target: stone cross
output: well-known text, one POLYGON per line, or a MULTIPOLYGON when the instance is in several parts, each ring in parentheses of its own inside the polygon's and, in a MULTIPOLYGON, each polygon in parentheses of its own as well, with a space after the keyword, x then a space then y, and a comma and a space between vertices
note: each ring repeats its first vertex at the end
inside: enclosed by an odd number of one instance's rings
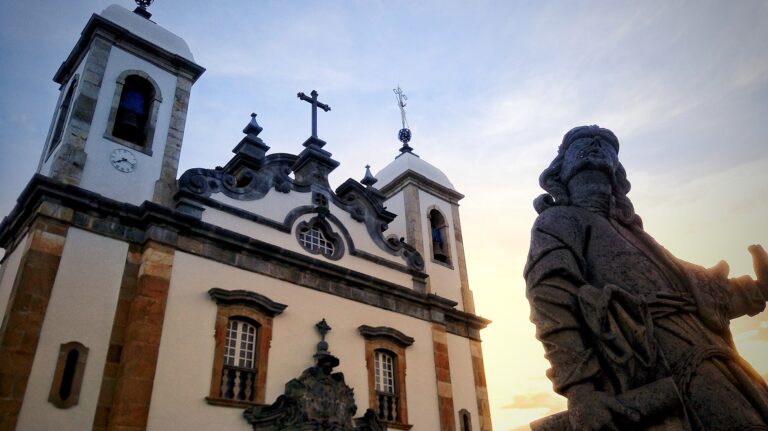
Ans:
POLYGON ((297 93, 298 98, 307 102, 312 105, 312 137, 317 138, 317 108, 319 107, 327 112, 331 110, 329 106, 318 101, 317 98, 318 94, 316 90, 312 90, 310 98, 302 92, 297 93))

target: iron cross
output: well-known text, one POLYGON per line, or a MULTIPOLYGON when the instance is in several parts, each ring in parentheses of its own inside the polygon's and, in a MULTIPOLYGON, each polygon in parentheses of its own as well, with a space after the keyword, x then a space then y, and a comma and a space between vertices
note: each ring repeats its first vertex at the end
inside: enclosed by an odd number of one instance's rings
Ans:
POLYGON ((312 137, 317 138, 317 108, 319 107, 326 112, 330 111, 331 109, 329 106, 318 101, 317 98, 318 94, 316 90, 312 90, 310 94, 312 96, 311 98, 307 96, 302 92, 297 93, 298 98, 307 102, 312 105, 312 137))

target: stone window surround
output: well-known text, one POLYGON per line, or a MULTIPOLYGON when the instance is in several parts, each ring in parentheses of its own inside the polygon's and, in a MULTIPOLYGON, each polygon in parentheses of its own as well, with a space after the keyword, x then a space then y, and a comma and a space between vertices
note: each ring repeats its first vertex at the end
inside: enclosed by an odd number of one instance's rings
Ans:
POLYGON ((472 431, 471 415, 468 410, 464 409, 458 411, 460 431, 472 431))
POLYGON ((213 288, 208 291, 210 297, 216 302, 217 308, 214 333, 215 343, 211 382, 209 394, 205 399, 209 404, 222 406, 243 408, 254 404, 263 404, 265 400, 266 381, 268 365, 268 356, 272 335, 272 319, 281 313, 288 306, 271 301, 269 298, 254 292, 242 290, 227 290, 219 288, 213 288), (220 397, 221 377, 224 364, 225 343, 228 325, 231 319, 245 320, 255 324, 258 328, 257 342, 255 358, 256 378, 255 377, 253 402, 234 400, 220 397))
POLYGON ((50 132, 50 141, 47 146, 44 161, 47 162, 50 157, 58 146, 64 139, 64 133, 66 130, 66 122, 74 105, 75 95, 79 82, 80 74, 75 74, 72 78, 66 92, 63 92, 63 97, 56 110, 50 132), (57 139, 57 129, 60 122, 62 123, 60 134, 57 139), (67 102, 69 102, 66 107, 66 112, 62 112, 67 102))
POLYGON ((440 209, 437 205, 432 205, 426 210, 427 219, 429 226, 429 238, 428 242, 429 246, 429 254, 431 262, 443 266, 452 270, 454 269, 453 260, 451 253, 450 228, 444 213, 440 209), (443 248, 448 258, 447 262, 442 262, 435 259, 433 245, 431 230, 432 226, 432 221, 430 216, 433 211, 436 211, 442 218, 445 224, 445 225, 440 228, 443 234, 443 238, 444 244, 443 248))
POLYGON ((322 214, 317 215, 319 216, 314 217, 307 221, 303 221, 298 224, 295 229, 295 237, 304 250, 313 254, 319 254, 331 260, 339 260, 343 255, 345 250, 344 246, 344 242, 341 235, 333 231, 330 224, 322 214), (320 249, 312 249, 305 247, 300 237, 302 230, 307 229, 318 228, 322 233, 327 241, 333 243, 333 250, 332 254, 323 253, 320 249))
POLYGON ((63 409, 69 408, 78 404, 85 366, 89 349, 79 342, 72 341, 60 345, 60 350, 58 356, 53 379, 49 395, 48 401, 58 408, 63 409), (70 386, 70 395, 63 400, 60 395, 60 390, 64 381, 64 376, 67 360, 69 355, 73 350, 78 352, 77 361, 71 377, 70 386))
POLYGON ((105 138, 119 144, 151 156, 159 108, 162 101, 162 95, 159 87, 155 80, 148 74, 140 70, 130 69, 122 72, 116 80, 115 92, 112 101, 104 137, 105 138), (112 134, 126 78, 133 75, 138 76, 146 80, 152 85, 154 92, 146 127, 146 133, 144 145, 139 145, 117 137, 112 134))
POLYGON ((409 430, 413 427, 408 422, 406 383, 406 348, 413 344, 414 339, 393 328, 385 327, 373 327, 366 325, 361 325, 358 329, 360 333, 365 339, 365 358, 368 375, 368 386, 369 408, 377 412, 378 397, 375 388, 375 378, 374 357, 376 350, 382 350, 392 355, 395 361, 395 389, 398 399, 397 409, 399 422, 382 421, 387 428, 394 429, 409 430))

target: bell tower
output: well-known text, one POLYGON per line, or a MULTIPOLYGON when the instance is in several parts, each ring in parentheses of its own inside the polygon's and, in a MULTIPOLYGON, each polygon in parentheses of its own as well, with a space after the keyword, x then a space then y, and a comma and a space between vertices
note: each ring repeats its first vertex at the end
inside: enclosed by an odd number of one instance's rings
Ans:
POLYGON ((111 198, 137 205, 147 200, 168 205, 175 191, 176 177, 191 87, 205 69, 194 62, 191 51, 184 40, 150 20, 151 14, 146 10, 152 0, 136 0, 138 6, 133 12, 114 4, 91 17, 74 47, 53 78, 61 92, 39 164, 38 172, 64 183, 78 186, 111 198))

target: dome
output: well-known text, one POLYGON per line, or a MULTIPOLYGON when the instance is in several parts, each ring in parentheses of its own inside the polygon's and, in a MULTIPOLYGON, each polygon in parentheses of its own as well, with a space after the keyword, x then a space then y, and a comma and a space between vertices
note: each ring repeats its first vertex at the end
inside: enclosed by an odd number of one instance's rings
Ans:
POLYGON ((194 58, 187 44, 183 39, 151 21, 118 5, 113 4, 109 6, 101 12, 100 16, 124 28, 139 37, 173 54, 175 54, 188 60, 194 62, 194 58))
POLYGON ((393 161, 376 174, 377 182, 376 186, 381 189, 399 176, 409 170, 421 175, 434 182, 440 185, 455 191, 454 187, 445 174, 437 168, 410 152, 404 152, 393 161))

